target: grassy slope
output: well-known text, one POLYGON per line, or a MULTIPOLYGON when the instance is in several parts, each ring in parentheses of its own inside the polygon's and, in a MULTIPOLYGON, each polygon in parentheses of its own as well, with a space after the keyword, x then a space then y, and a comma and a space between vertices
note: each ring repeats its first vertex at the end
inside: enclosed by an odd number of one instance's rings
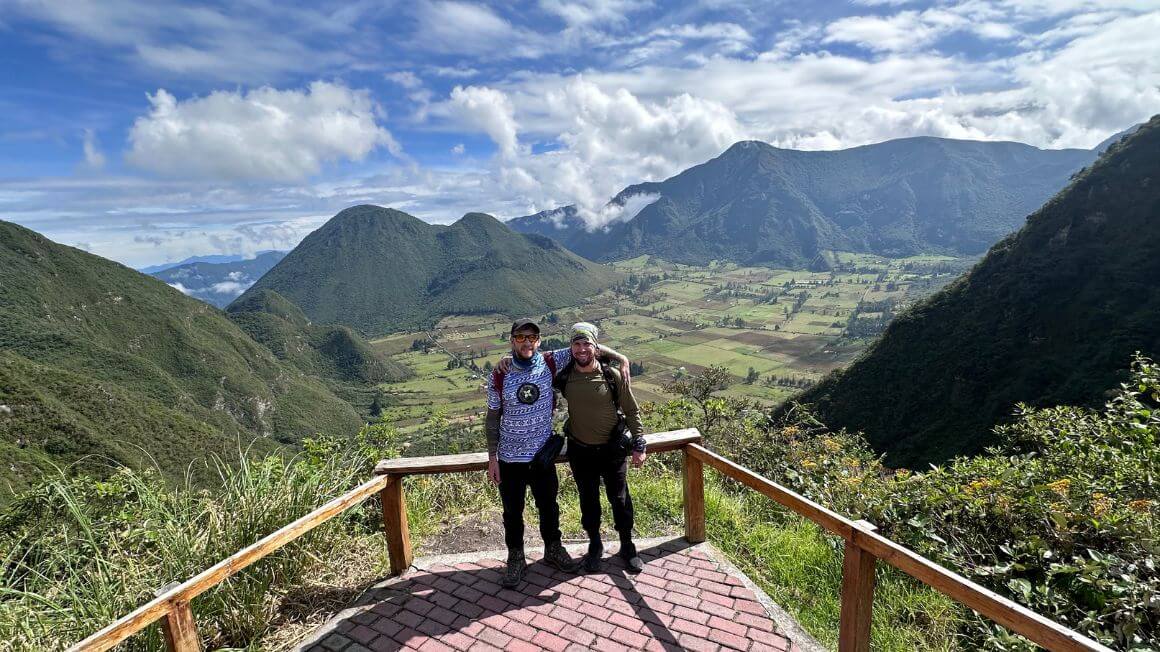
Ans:
POLYGON ((969 274, 894 320, 881 339, 855 363, 799 397, 802 402, 814 403, 827 425, 863 430, 891 464, 909 466, 978 451, 991 440, 991 426, 1010 417, 1015 403, 1097 405, 1103 401, 1105 389, 1119 382, 1123 362, 1138 350, 1154 357, 1160 352, 1160 187, 1160 120, 1158 116, 1105 156, 1035 214, 1021 231, 996 245, 969 274))
POLYGON ((140 464, 148 452, 173 475, 195 454, 225 450, 260 434, 289 443, 318 431, 345 433, 357 428, 360 416, 319 382, 282 363, 212 307, 185 296, 160 281, 101 258, 53 242, 19 226, 0 221, 0 402, 10 410, 0 412, 1 492, 37 474, 48 460, 68 464, 89 453, 102 453, 127 464, 140 464))

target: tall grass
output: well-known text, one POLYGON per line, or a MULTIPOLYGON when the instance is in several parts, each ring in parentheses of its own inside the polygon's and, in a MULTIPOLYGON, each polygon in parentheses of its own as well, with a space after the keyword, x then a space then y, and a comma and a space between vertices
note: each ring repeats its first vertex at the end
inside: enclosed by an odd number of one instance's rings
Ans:
MULTIPOLYGON (((211 493, 188 482, 176 487, 168 487, 157 472, 121 469, 105 480, 56 477, 13 504, 0 521, 0 546, 5 552, 0 570, 0 648, 38 650, 60 648, 78 640, 146 602, 163 586, 193 575, 308 512, 326 500, 351 488, 368 465, 354 454, 315 459, 268 456, 255 461, 243 454, 229 464, 217 457, 208 462, 221 481, 211 493)), ((356 512, 320 528, 242 572, 195 600, 195 611, 202 637, 215 646, 243 645, 268 628, 278 594, 299 583, 315 560, 326 558, 343 539, 340 533, 369 528, 369 516, 356 512)), ((156 626, 131 639, 126 649, 157 649, 162 642, 156 626)))

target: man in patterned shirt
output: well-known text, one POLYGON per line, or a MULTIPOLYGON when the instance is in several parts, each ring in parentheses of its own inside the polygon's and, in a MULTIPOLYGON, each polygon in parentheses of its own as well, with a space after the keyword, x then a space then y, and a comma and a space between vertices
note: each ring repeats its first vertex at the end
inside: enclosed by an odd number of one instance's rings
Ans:
MULTIPOLYGON (((540 329, 532 319, 519 319, 511 326, 511 364, 501 364, 492 374, 488 384, 486 430, 489 456, 488 475, 490 480, 498 484, 503 505, 503 518, 508 558, 503 585, 509 587, 517 586, 526 570, 523 542, 524 526, 523 515, 527 490, 530 486, 540 519, 539 529, 545 544, 545 562, 561 570, 575 571, 576 564, 562 545, 557 498, 559 483, 554 461, 545 465, 533 465, 531 461, 551 436, 554 404, 553 379, 556 370, 561 369, 572 359, 569 348, 540 354, 540 329)), ((606 347, 601 347, 601 353, 619 358, 627 365, 622 356, 606 347)))

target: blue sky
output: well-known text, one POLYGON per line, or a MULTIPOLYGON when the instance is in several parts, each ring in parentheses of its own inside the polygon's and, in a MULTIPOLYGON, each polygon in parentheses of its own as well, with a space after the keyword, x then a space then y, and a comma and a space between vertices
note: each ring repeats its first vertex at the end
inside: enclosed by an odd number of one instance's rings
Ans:
POLYGON ((292 246, 340 209, 360 202, 393 206, 432 222, 449 223, 470 210, 507 218, 575 202, 593 223, 618 217, 600 209, 624 185, 666 177, 718 154, 739 139, 760 139, 786 148, 835 149, 913 135, 1020 141, 1043 147, 1087 147, 1160 111, 1160 0, 972 0, 956 3, 906 1, 661 3, 644 0, 552 0, 490 4, 447 1, 310 2, 298 7, 266 0, 197 4, 119 0, 0 1, 0 217, 133 267, 208 253, 245 253, 292 246))

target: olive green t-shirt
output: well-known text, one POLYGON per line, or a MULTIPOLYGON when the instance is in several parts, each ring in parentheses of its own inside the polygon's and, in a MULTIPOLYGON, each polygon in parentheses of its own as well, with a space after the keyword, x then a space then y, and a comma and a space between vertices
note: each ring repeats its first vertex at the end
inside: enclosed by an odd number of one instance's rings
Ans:
MULTIPOLYGON (((568 403, 568 430, 579 442, 589 445, 601 445, 608 443, 610 435, 617 422, 617 415, 610 390, 600 370, 584 373, 572 367, 564 391, 564 397, 568 403)), ((609 367, 617 385, 621 410, 625 416, 628 429, 634 435, 643 434, 643 427, 638 406, 629 386, 625 384, 619 371, 614 367, 609 367)))

